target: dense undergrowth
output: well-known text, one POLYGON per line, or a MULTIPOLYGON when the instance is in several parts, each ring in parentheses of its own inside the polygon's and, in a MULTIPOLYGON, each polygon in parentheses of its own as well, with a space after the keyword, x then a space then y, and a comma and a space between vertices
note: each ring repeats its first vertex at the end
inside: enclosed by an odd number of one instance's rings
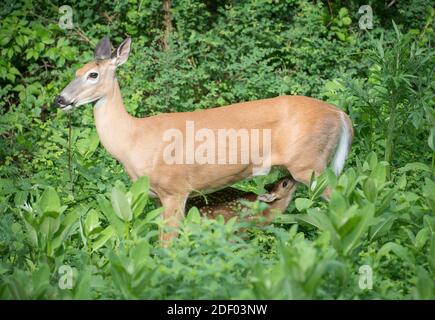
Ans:
MULTIPOLYGON (((400 1, 387 8, 385 1, 369 1, 374 13, 373 30, 360 30, 358 25, 360 1, 249 0, 243 1, 173 1, 172 12, 173 27, 167 51, 161 48, 164 31, 161 2, 156 0, 90 1, 72 0, 74 29, 62 30, 58 25, 60 2, 41 1, 5 1, 0 11, 0 298, 5 299, 235 299, 435 299, 435 138, 433 30, 434 11, 429 1, 400 1), (146 116, 164 112, 187 111, 286 94, 308 95, 334 103, 350 115, 354 124, 355 138, 345 171, 338 179, 329 169, 308 187, 300 186, 287 212, 272 225, 262 228, 246 225, 236 219, 228 221, 203 219, 194 208, 187 214, 179 236, 169 249, 162 249, 157 242, 161 210, 148 196, 148 181, 145 177, 132 184, 120 165, 101 147, 94 126, 91 105, 84 106, 68 115, 52 107, 53 98, 72 79, 74 71, 91 58, 96 43, 106 34, 118 45, 127 34, 133 37, 133 49, 128 62, 117 71, 125 104, 131 115, 146 116), (319 196, 327 185, 334 189, 329 203, 319 196), (69 137, 69 120, 73 128, 69 137)), ((262 193, 264 184, 277 178, 278 172, 239 183, 238 188, 262 193)))

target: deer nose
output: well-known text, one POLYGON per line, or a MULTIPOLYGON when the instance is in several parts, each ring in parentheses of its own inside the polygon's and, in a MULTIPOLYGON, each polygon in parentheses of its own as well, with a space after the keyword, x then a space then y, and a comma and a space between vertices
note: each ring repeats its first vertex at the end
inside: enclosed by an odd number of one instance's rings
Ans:
POLYGON ((64 97, 60 95, 58 95, 54 100, 54 104, 59 107, 67 105, 67 104, 64 97))

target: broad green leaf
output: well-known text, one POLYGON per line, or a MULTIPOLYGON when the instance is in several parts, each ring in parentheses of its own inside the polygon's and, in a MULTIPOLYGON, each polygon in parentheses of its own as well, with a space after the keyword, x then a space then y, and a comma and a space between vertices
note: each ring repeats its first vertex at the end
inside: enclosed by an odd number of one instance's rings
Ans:
POLYGON ((114 227, 119 237, 122 237, 124 234, 124 225, 123 221, 118 218, 108 200, 103 197, 102 195, 98 195, 97 197, 97 201, 99 205, 100 208, 108 220, 110 224, 114 227))
POLYGON ((435 297, 435 287, 433 279, 425 269, 419 266, 418 269, 418 276, 416 286, 415 298, 419 300, 433 300, 435 297))
POLYGON ((332 188, 334 188, 336 186, 337 182, 337 177, 333 171, 329 168, 328 167, 325 171, 325 172, 327 179, 328 185, 332 188))
POLYGON ((431 148, 434 153, 435 151, 435 128, 431 128, 430 134, 428 138, 428 144, 430 148, 431 148))
POLYGON ((186 222, 188 223, 192 223, 199 224, 201 220, 201 216, 199 211, 196 207, 192 207, 189 211, 186 217, 186 222))
POLYGON ((28 192, 26 191, 18 191, 16 194, 15 192, 14 201, 15 206, 20 207, 18 206, 24 205, 28 196, 28 192))
POLYGON ((371 173, 370 176, 372 178, 376 181, 378 187, 384 184, 386 180, 387 174, 386 166, 382 163, 378 163, 371 173))
POLYGON ((304 211, 309 208, 310 208, 313 203, 313 201, 309 199, 305 198, 297 198, 295 201, 295 205, 298 211, 300 212, 304 211))
POLYGON ((139 265, 144 263, 149 256, 150 248, 150 246, 148 242, 141 240, 135 246, 131 248, 130 253, 130 257, 135 265, 139 266, 139 265))
POLYGON ((435 273, 435 234, 432 234, 431 239, 430 248, 428 257, 429 265, 433 273, 435 273))
POLYGON ((341 20, 345 26, 347 26, 351 24, 352 22, 351 18, 349 17, 345 17, 341 20))
POLYGON ((137 219, 134 224, 132 230, 132 234, 137 237, 141 237, 142 235, 145 231, 149 232, 149 229, 146 227, 156 222, 154 220, 164 211, 164 207, 159 207, 147 213, 144 219, 137 219))
POLYGON ((225 224, 225 228, 226 232, 232 232, 234 229, 235 224, 237 221, 238 217, 236 216, 237 217, 233 217, 228 220, 225 224))
MULTIPOLYGON (((317 177, 315 177, 313 173, 310 182, 310 189, 309 196, 311 200, 317 199, 317 198, 321 196, 328 185, 328 175, 332 174, 335 178, 336 180, 335 173, 329 168, 327 168, 323 174, 317 177)), ((333 181, 332 184, 334 184, 335 185, 333 181)))
POLYGON ((424 226, 430 230, 431 234, 435 234, 435 216, 433 216, 425 215, 423 218, 424 226))
POLYGON ((140 216, 140 215, 143 211, 148 201, 148 195, 144 193, 143 193, 133 202, 132 209, 133 214, 134 218, 136 218, 140 216))
POLYGON ((391 189, 387 194, 383 196, 381 203, 376 208, 376 215, 379 215, 383 213, 390 205, 392 200, 397 192, 397 190, 395 189, 391 189))
POLYGON ((425 184, 423 187, 423 194, 427 203, 431 209, 432 212, 435 212, 435 183, 434 181, 427 178, 425 180, 425 184))
POLYGON ((371 152, 367 158, 368 163, 370 170, 372 170, 377 166, 378 162, 377 156, 375 152, 371 152))
POLYGON ((373 203, 376 201, 377 197, 377 193, 378 193, 375 181, 371 178, 368 178, 365 182, 363 188, 364 194, 369 201, 373 203))
POLYGON ((157 217, 161 215, 161 214, 164 210, 164 208, 162 206, 151 211, 146 214, 145 221, 148 223, 152 221, 157 217))
POLYGON ((84 223, 85 231, 88 236, 97 228, 100 226, 99 216, 97 212, 94 210, 90 210, 87 214, 84 223))
POLYGON ((381 257, 386 255, 391 251, 397 256, 403 260, 408 262, 410 263, 414 263, 414 257, 410 254, 409 250, 401 245, 398 244, 393 242, 388 242, 380 248, 377 254, 377 258, 380 259, 381 257))
POLYGON ((416 249, 420 249, 423 248, 423 247, 429 239, 431 234, 430 235, 430 230, 427 228, 422 228, 417 234, 415 238, 415 245, 416 249))
POLYGON ((347 16, 348 14, 348 9, 344 7, 340 8, 340 9, 338 14, 340 18, 343 18, 347 16))
POLYGON ((337 232, 338 232, 341 238, 343 238, 351 232, 358 224, 361 220, 361 215, 359 214, 359 210, 360 210, 357 205, 353 205, 347 209, 343 216, 341 224, 336 223, 337 232))
POLYGON ((93 252, 98 250, 100 248, 117 233, 112 225, 107 226, 102 232, 100 232, 99 236, 92 244, 92 250, 93 252))
POLYGON ((43 219, 40 226, 40 231, 44 233, 50 239, 59 228, 60 224, 60 218, 53 218, 49 216, 47 216, 43 218, 43 219))
POLYGON ((281 215, 277 215, 274 221, 274 223, 289 224, 293 224, 298 222, 297 219, 298 214, 279 214, 281 215))
POLYGON ((0 46, 4 46, 9 43, 9 42, 11 39, 10 37, 6 36, 2 36, 0 39, 0 46))
POLYGON ((398 218, 395 216, 390 216, 388 217, 382 218, 381 221, 370 228, 370 232, 371 236, 370 237, 370 241, 373 241, 379 238, 388 233, 394 223, 394 221, 398 218))
POLYGON ((31 244, 36 247, 38 247, 38 235, 37 231, 36 222, 32 220, 29 213, 24 212, 22 213, 21 214, 21 218, 22 216, 26 228, 28 233, 27 235, 30 240, 31 244))
POLYGON ((45 215, 49 215, 55 217, 59 214, 61 210, 60 201, 59 197, 57 193, 53 188, 49 187, 43 193, 40 199, 39 204, 43 214, 45 215))
POLYGON ((137 198, 142 194, 144 194, 148 195, 149 189, 149 178, 146 176, 142 176, 134 182, 130 190, 133 196, 133 201, 137 198))
POLYGON ((46 296, 46 292, 49 286, 50 272, 48 265, 44 264, 42 264, 36 271, 32 273, 32 282, 33 286, 32 297, 35 299, 40 299, 45 297, 46 296))
POLYGON ((375 208, 374 204, 368 204, 359 210, 359 214, 361 218, 359 222, 355 227, 347 236, 342 239, 343 243, 343 253, 346 255, 350 254, 353 249, 357 247, 360 243, 360 241, 363 236, 368 229, 372 221, 373 215, 374 217, 375 208))
POLYGON ((312 226, 318 229, 321 229, 321 226, 317 218, 312 214, 296 214, 295 217, 297 222, 301 222, 312 226))
POLYGON ((53 250, 55 250, 61 246, 63 242, 79 228, 78 217, 77 213, 75 212, 70 212, 63 220, 60 225, 63 226, 63 230, 60 233, 60 234, 55 237, 52 242, 52 246, 53 250))
POLYGON ((331 198, 329 204, 329 209, 331 216, 332 219, 334 223, 338 228, 342 226, 346 221, 345 213, 347 209, 347 205, 346 200, 338 191, 334 190, 332 193, 331 198))
POLYGON ((81 156, 85 158, 89 158, 95 151, 98 146, 99 142, 99 138, 97 133, 93 130, 92 132, 88 137, 78 140, 75 145, 81 156))
POLYGON ((404 190, 407 184, 407 179, 405 174, 403 175, 399 178, 397 182, 397 186, 400 190, 404 190))
POLYGON ((411 171, 417 171, 421 170, 422 171, 431 172, 431 168, 427 165, 423 163, 419 162, 412 162, 414 163, 409 163, 404 166, 405 167, 400 168, 400 171, 404 172, 411 171))
POLYGON ((116 187, 113 187, 111 195, 111 201, 113 209, 116 215, 124 221, 131 221, 133 216, 131 210, 130 205, 125 194, 116 187))
POLYGON ((85 155, 87 157, 88 157, 93 154, 98 146, 99 142, 99 137, 96 131, 92 131, 92 132, 89 138, 88 143, 87 151, 85 155))
POLYGON ((341 247, 340 238, 329 217, 325 212, 314 209, 309 209, 307 214, 302 214, 297 217, 298 222, 302 222, 313 226, 323 231, 329 232, 333 245, 338 249, 341 247))
POLYGON ((350 196, 355 189, 358 184, 363 181, 368 177, 364 176, 356 176, 356 174, 352 168, 349 170, 351 173, 351 177, 349 178, 349 182, 346 190, 345 191, 345 196, 348 197, 350 196))

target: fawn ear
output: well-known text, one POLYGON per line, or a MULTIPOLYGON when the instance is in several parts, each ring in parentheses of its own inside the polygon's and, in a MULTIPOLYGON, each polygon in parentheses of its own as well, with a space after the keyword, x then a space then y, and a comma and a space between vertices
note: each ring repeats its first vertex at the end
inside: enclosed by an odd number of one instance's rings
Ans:
POLYGON ((131 37, 127 37, 118 48, 116 52, 116 57, 112 60, 114 60, 114 64, 117 66, 121 65, 127 61, 130 52, 131 44, 131 37))
POLYGON ((256 198, 259 200, 267 203, 275 201, 277 198, 276 194, 274 193, 265 193, 267 194, 260 195, 256 198))
POLYGON ((106 36, 100 41, 96 47, 94 55, 94 59, 99 60, 109 59, 111 58, 111 54, 112 48, 111 43, 108 37, 106 36))

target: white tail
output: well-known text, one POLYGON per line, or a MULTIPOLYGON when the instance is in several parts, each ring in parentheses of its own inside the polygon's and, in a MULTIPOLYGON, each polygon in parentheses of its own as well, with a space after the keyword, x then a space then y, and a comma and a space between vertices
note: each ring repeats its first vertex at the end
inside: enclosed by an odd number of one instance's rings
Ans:
POLYGON ((347 116, 343 113, 340 113, 340 118, 342 126, 340 135, 339 140, 335 154, 331 164, 337 177, 341 173, 344 167, 345 161, 348 155, 350 148, 352 140, 352 130, 345 118, 347 116))
MULTIPOLYGON (((97 46, 94 60, 77 70, 75 79, 56 97, 55 102, 62 110, 69 110, 90 102, 95 102, 94 115, 98 135, 102 144, 111 155, 121 163, 132 180, 147 175, 150 179, 151 196, 159 197, 164 208, 163 218, 169 227, 176 228, 183 216, 186 200, 193 191, 216 189, 259 173, 267 173, 272 166, 286 167, 294 179, 308 185, 313 172, 317 175, 323 172, 339 140, 337 153, 333 161, 333 167, 337 173, 341 171, 349 148, 352 133, 350 119, 337 107, 316 99, 300 96, 285 96, 241 103, 199 111, 162 114, 146 118, 134 118, 126 112, 115 72, 117 67, 126 62, 130 53, 131 39, 127 37, 113 56, 109 38, 104 38, 97 46)), ((173 232, 160 234, 165 243, 177 233, 173 232)))

